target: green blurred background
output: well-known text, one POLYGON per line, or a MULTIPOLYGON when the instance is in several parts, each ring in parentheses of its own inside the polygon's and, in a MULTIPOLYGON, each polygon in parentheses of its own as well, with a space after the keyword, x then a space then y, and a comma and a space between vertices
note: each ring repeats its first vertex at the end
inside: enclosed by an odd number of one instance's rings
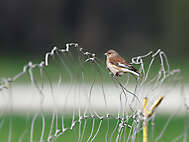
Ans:
MULTIPOLYGON (((31 61, 38 63, 43 59, 46 52, 51 50, 54 45, 64 49, 66 43, 73 42, 77 42, 84 49, 94 53, 104 61, 104 52, 112 48, 121 53, 121 55, 128 59, 134 56, 142 55, 152 50, 155 51, 160 48, 166 52, 170 62, 171 68, 181 68, 184 82, 189 83, 189 54, 189 39, 188 41, 189 33, 189 1, 185 0, 182 1, 174 0, 103 0, 99 1, 95 0, 49 0, 44 1, 40 0, 34 0, 30 1, 22 0, 1 0, 0 3, 0 72, 0 78, 5 77, 11 77, 20 72, 25 64, 31 61)), ((185 116, 180 117, 178 116, 172 120, 160 142, 170 141, 184 132, 184 124, 185 116)), ((13 119, 13 136, 16 140, 25 129, 30 129, 31 117, 29 117, 27 122, 25 116, 14 116, 10 117, 6 117, 6 120, 13 119), (29 126, 26 126, 28 122, 29 126)), ((157 131, 155 134, 156 138, 160 133, 168 118, 167 114, 166 116, 159 116, 156 121, 157 131)), ((8 125, 9 121, 5 121, 5 123, 0 130, 1 141, 6 141, 8 137, 8 125)), ((74 138, 72 132, 64 138, 69 140, 74 138)), ((104 133, 97 140, 104 140, 104 133)), ((56 72, 56 68, 52 67, 51 72, 56 72)), ((65 120, 70 121, 71 117, 65 120)), ((156 67, 151 70, 156 70, 156 67)), ((41 122, 36 122, 40 124, 41 122)))
POLYGON ((189 78, 187 74, 189 70, 188 62, 189 42, 188 38, 189 36, 189 23, 188 12, 189 2, 185 0, 181 1, 171 0, 172 1, 156 0, 153 1, 149 0, 126 0, 122 1, 104 0, 99 1, 93 0, 63 0, 49 1, 35 0, 31 1, 17 0, 15 1, 5 0, 0 1, 0 16, 1 20, 0 27, 0 64, 1 68, 0 73, 0 77, 6 77, 11 76, 18 72, 20 72, 23 65, 28 63, 28 61, 39 62, 44 56, 47 51, 51 50, 53 46, 64 47, 67 42, 76 42, 80 44, 82 48, 95 53, 101 58, 104 58, 103 55, 105 51, 111 48, 116 49, 123 56, 129 59, 134 56, 141 55, 146 53, 151 50, 155 51, 160 48, 166 52, 169 59, 170 63, 173 68, 181 68, 183 73, 185 82, 188 82, 189 78))

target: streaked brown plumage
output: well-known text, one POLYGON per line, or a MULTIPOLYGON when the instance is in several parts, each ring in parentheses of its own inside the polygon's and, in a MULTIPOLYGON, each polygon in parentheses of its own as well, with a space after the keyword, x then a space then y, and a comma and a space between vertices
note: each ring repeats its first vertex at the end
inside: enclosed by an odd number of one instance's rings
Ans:
POLYGON ((109 69, 112 74, 113 72, 113 75, 120 76, 118 75, 123 75, 124 73, 128 73, 128 72, 133 74, 137 76, 139 76, 140 75, 135 68, 131 65, 123 58, 114 50, 110 49, 112 50, 108 50, 105 54, 107 58, 106 61, 107 68, 109 69))

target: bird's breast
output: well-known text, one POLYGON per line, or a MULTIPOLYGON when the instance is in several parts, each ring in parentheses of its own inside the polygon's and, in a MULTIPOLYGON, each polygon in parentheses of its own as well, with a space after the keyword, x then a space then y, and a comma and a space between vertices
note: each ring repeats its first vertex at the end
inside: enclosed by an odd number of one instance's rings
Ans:
POLYGON ((118 66, 111 64, 113 63, 107 62, 107 64, 106 62, 107 66, 112 73, 115 74, 118 72, 119 72, 119 67, 116 67, 118 66))

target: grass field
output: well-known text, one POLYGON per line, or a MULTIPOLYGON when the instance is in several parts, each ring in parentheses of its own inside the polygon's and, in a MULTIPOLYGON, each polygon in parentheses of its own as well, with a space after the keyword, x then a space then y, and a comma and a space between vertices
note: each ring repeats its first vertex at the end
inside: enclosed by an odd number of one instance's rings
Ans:
MULTIPOLYGON (((1 57, 0 64, 1 68, 0 73, 0 78, 6 77, 5 78, 16 76, 15 75, 23 70, 24 65, 28 64, 29 61, 32 61, 34 63, 40 63, 41 59, 37 58, 27 57, 14 57, 9 58, 5 57, 1 57)), ((86 81, 89 80, 94 79, 95 75, 98 78, 103 78, 104 81, 107 81, 107 77, 105 77, 101 72, 101 77, 98 73, 98 71, 102 72, 101 70, 96 68, 94 69, 90 63, 85 63, 84 65, 84 69, 76 62, 73 61, 69 62, 65 61, 72 74, 76 75, 72 77, 78 78, 78 76, 81 76, 81 70, 84 72, 86 81)), ((46 73, 50 76, 51 80, 58 80, 60 73, 64 74, 63 75, 63 81, 68 81, 70 78, 69 73, 62 64, 58 60, 58 64, 54 61, 55 62, 51 62, 46 70, 46 73)), ((186 83, 189 83, 189 75, 188 77, 189 67, 187 61, 177 60, 176 62, 172 60, 169 61, 171 69, 173 69, 177 68, 181 69, 181 73, 183 77, 183 81, 186 83)), ((158 72, 159 68, 159 62, 155 62, 154 66, 151 69, 150 75, 152 76, 158 72)), ((26 76, 22 77, 17 80, 17 82, 25 82, 29 81, 29 76, 27 73, 26 76)), ((34 70, 34 73, 37 79, 39 76, 39 70, 34 70)), ((107 69, 105 68, 105 64, 102 64, 102 68, 108 73, 107 69)), ((106 60, 102 59, 102 63, 106 60)), ((137 64, 135 67, 138 68, 137 64)))
MULTIPOLYGON (((28 142, 30 139, 32 116, 14 115, 12 116, 8 116, 2 117, 0 118, 1 122, 0 133, 0 142, 4 142, 8 141, 8 137, 12 139, 13 142, 19 141, 20 135, 25 134, 23 138, 23 142, 28 142), (9 132, 9 128, 11 128, 13 132, 9 132), (11 137, 9 135, 10 133, 11 137), (8 124, 13 124, 11 125, 8 124)), ((186 126, 186 120, 188 119, 182 116, 175 116, 170 121, 168 126, 162 136, 158 141, 159 142, 170 142, 173 140, 177 137, 181 136, 181 138, 176 142, 181 142, 183 139, 184 130, 184 126, 186 126)), ((161 133, 169 117, 164 115, 158 115, 155 119, 154 134, 152 137, 152 133, 151 124, 149 124, 149 141, 153 142, 161 133), (152 139, 153 136, 153 141, 152 139)), ((56 142, 73 142, 78 140, 79 134, 79 124, 76 124, 75 128, 71 131, 68 131, 59 137, 56 142)), ((33 141, 34 142, 40 141, 40 137, 42 128, 42 120, 40 116, 36 119, 34 126, 33 141)), ((107 127, 108 122, 107 120, 103 120, 99 132, 94 140, 94 142, 101 142, 105 141, 106 133, 108 128, 107 127)), ((92 126, 93 120, 90 119, 86 121, 86 127, 82 141, 82 142, 87 141, 90 135, 92 126)), ((45 120, 45 127, 44 140, 48 140, 47 139, 49 133, 52 117, 46 115, 45 120)), ((117 121, 110 119, 109 121, 110 127, 107 139, 110 141, 112 132, 116 125, 117 121)), ((65 127, 70 127, 71 125, 72 118, 68 116, 66 117, 65 118, 65 127)), ((92 137, 94 136, 96 132, 100 122, 100 120, 95 120, 95 125, 92 137)), ((85 121, 86 120, 82 120, 81 123, 81 129, 80 138, 82 137, 83 129, 85 121)), ((137 135, 137 137, 136 141, 142 142, 142 132, 137 135)), ((118 128, 112 136, 112 141, 115 141, 118 132, 118 128)), ((126 133, 125 133, 127 138, 129 133, 130 129, 131 128, 127 128, 126 133)), ((59 123, 58 127, 61 128, 61 119, 59 119, 59 123)), ((120 141, 124 141, 124 135, 123 133, 122 140, 120 141)), ((55 132, 54 130, 53 133, 55 132)))

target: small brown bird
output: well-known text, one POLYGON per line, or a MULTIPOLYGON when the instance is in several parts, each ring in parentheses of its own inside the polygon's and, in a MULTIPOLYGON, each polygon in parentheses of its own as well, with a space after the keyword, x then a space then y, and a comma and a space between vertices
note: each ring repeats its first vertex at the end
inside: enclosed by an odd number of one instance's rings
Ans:
POLYGON ((107 58, 106 61, 106 63, 107 67, 111 73, 115 76, 119 76, 124 74, 125 73, 131 73, 139 77, 140 75, 140 73, 131 65, 120 56, 116 51, 111 49, 112 50, 108 50, 105 54, 107 58))

